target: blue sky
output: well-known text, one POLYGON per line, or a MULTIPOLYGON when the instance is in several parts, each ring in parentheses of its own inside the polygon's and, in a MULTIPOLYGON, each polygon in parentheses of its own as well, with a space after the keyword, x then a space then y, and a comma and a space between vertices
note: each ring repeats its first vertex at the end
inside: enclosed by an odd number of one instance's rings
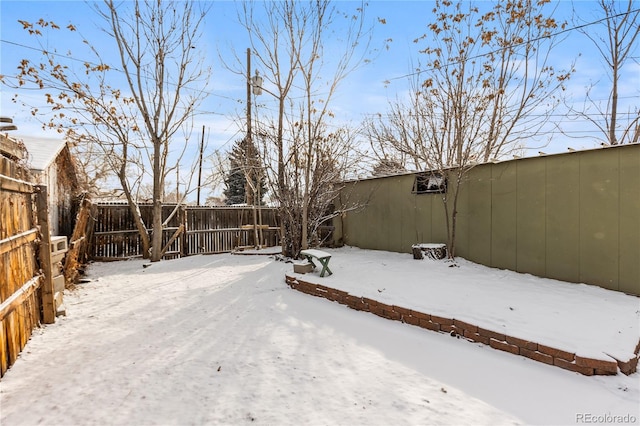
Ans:
MULTIPOLYGON (((433 1, 374 1, 369 2, 367 15, 371 25, 375 25, 372 43, 382 48, 386 39, 392 39, 388 50, 383 49, 374 61, 351 75, 341 85, 333 102, 333 109, 341 120, 358 124, 368 115, 386 111, 389 100, 404 95, 408 86, 408 79, 398 78, 411 73, 411 64, 418 60, 418 48, 412 41, 423 33, 427 23, 432 20, 433 1), (376 25, 377 18, 385 18, 386 25, 376 25), (385 80, 392 80, 387 86, 385 80)), ((229 72, 220 65, 218 51, 229 61, 233 49, 243 60, 248 43, 246 35, 236 23, 236 4, 231 1, 214 1, 206 22, 205 34, 200 47, 213 71, 208 97, 199 109, 203 112, 197 119, 197 127, 206 126, 210 148, 225 151, 238 138, 243 124, 236 119, 244 114, 245 82, 242 76, 229 72)), ((35 21, 40 18, 53 21, 62 27, 72 23, 79 31, 105 54, 111 49, 107 38, 97 29, 103 24, 84 1, 13 1, 1 0, 0 8, 0 74, 11 75, 21 58, 38 54, 27 47, 39 47, 26 34, 17 20, 35 21)), ((575 103, 583 102, 586 85, 603 79, 603 66, 591 44, 582 34, 572 30, 554 56, 554 63, 561 68, 576 60, 576 73, 569 82, 567 91, 575 103)), ((42 135, 40 125, 29 117, 28 112, 18 108, 9 100, 14 91, 1 86, 0 115, 12 117, 20 130, 14 134, 42 135)), ((570 19, 571 8, 575 7, 584 22, 602 18, 594 1, 561 1, 557 7, 556 19, 570 19)), ((584 138, 569 140, 560 136, 542 149, 548 153, 566 151, 566 147, 583 148, 594 147, 591 129, 575 135, 584 138)), ((625 98, 629 105, 637 104, 640 93, 640 68, 637 63, 627 69, 623 83, 625 98)), ((78 59, 89 54, 78 39, 57 36, 45 40, 49 47, 64 53, 69 49, 78 59)), ((275 103, 268 95, 259 99, 259 108, 275 108, 275 103)), ((559 116, 567 129, 585 130, 584 124, 570 122, 559 116)), ((352 1, 335 2, 339 9, 352 9, 360 3, 352 1)), ((536 152, 545 141, 534 141, 531 152, 536 152)), ((607 95, 603 91, 597 97, 605 99, 607 95)), ((45 137, 58 137, 54 133, 45 137)))

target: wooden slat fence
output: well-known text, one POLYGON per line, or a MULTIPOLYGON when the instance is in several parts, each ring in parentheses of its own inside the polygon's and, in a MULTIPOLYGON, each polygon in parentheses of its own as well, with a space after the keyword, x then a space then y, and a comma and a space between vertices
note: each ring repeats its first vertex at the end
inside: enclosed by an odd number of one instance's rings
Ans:
POLYGON ((34 227, 31 205, 32 186, 26 182, 22 182, 22 188, 15 188, 15 181, 10 181, 8 177, 0 174, 0 210, 2 217, 0 227, 0 339, 0 376, 2 376, 15 361, 29 338, 33 329, 39 324, 39 309, 38 289, 40 285, 37 272, 35 242, 37 238, 37 231, 34 227), (13 189, 9 189, 8 183, 12 183, 13 189))
MULTIPOLYGON (((48 230, 46 203, 46 187, 33 185, 29 180, 29 173, 18 165, 15 158, 8 158, 4 155, 12 155, 5 148, 0 153, 0 378, 4 375, 8 368, 14 363, 30 337, 34 328, 42 322, 50 323, 55 321, 55 309, 53 305, 53 285, 51 275, 45 273, 51 270, 50 241, 48 230), (44 205, 44 211, 38 213, 36 205, 44 205), (46 237, 40 230, 48 232, 46 237)), ((2 143, 6 147, 13 142, 5 138, 2 143)))
MULTIPOLYGON (((171 243, 165 255, 165 259, 192 255, 230 252, 240 247, 254 247, 257 241, 263 248, 280 245, 280 233, 277 209, 265 207, 224 207, 182 206, 173 216, 163 231, 163 246, 167 244, 182 224, 185 231, 171 243)), ((142 256, 140 237, 135 227, 128 205, 121 203, 97 203, 96 208, 95 226, 93 231, 92 250, 91 257, 96 260, 115 260, 142 256)), ((149 227, 152 222, 152 204, 140 204, 139 209, 144 222, 149 227)), ((163 218, 169 217, 175 209, 176 205, 163 205, 163 218)))
POLYGON ((88 199, 83 199, 80 205, 75 224, 74 229, 69 242, 69 250, 65 258, 64 269, 65 283, 74 284, 80 280, 80 275, 83 271, 84 266, 88 263, 91 248, 90 243, 95 223, 96 209, 95 205, 88 199))

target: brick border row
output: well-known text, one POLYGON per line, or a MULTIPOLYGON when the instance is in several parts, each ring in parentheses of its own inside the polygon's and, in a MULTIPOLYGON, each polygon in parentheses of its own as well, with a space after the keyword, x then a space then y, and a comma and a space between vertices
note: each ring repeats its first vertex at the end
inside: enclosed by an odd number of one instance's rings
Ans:
POLYGON ((606 360, 583 357, 576 354, 483 328, 460 320, 428 314, 394 305, 385 304, 370 298, 355 296, 343 291, 317 284, 307 282, 293 276, 285 275, 285 281, 291 288, 307 294, 331 300, 359 311, 366 311, 387 319, 399 321, 433 331, 445 333, 462 337, 469 341, 484 344, 493 348, 514 354, 523 356, 533 360, 589 376, 596 375, 616 375, 619 369, 625 376, 636 372, 640 350, 640 340, 637 345, 634 352, 635 356, 629 360, 619 360, 609 354, 610 360, 606 360))

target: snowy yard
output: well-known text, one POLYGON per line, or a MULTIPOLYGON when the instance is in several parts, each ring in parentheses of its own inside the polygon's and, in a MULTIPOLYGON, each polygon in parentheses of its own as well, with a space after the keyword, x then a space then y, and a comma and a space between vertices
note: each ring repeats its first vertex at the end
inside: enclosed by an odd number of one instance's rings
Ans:
MULTIPOLYGON (((266 256, 243 256, 226 254, 165 261, 143 268, 143 260, 93 264, 87 272, 91 280, 64 296, 68 314, 54 324, 37 330, 20 358, 0 382, 0 425, 113 425, 260 424, 281 425, 582 424, 599 420, 640 422, 640 374, 588 377, 443 334, 388 320, 292 290, 285 284, 284 273, 292 274, 293 266, 266 256)), ((607 353, 631 354, 640 337, 640 299, 594 287, 559 282, 484 267, 460 260, 458 269, 441 262, 412 260, 412 255, 344 248, 332 250, 331 277, 304 274, 304 279, 388 303, 455 318, 584 355, 607 353)))

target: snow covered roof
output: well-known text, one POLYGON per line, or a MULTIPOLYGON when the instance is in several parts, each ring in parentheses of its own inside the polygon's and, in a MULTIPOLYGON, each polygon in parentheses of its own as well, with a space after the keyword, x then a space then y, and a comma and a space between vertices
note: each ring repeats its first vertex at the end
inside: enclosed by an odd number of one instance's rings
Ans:
POLYGON ((32 170, 37 172, 45 170, 50 164, 54 162, 56 158, 65 146, 66 142, 60 139, 36 137, 30 136, 16 136, 14 138, 23 141, 29 154, 28 162, 32 170))

